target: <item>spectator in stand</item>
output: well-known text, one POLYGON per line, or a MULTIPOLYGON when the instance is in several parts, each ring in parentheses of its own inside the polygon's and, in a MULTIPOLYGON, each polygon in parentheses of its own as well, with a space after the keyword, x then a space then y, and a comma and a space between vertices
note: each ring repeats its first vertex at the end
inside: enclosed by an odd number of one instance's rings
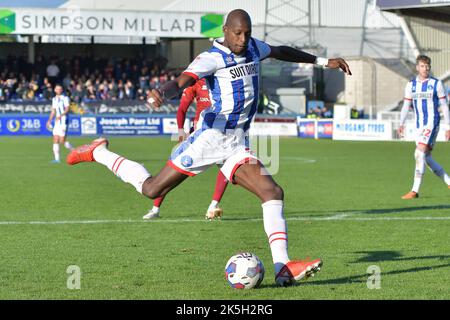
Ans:
POLYGON ((356 107, 357 106, 353 106, 351 109, 351 113, 350 115, 351 119, 358 119, 360 118, 360 114, 356 107))
POLYGON ((332 118, 333 116, 331 110, 327 110, 329 109, 325 106, 324 106, 321 111, 322 115, 321 117, 324 118, 332 118))
POLYGON ((77 83, 77 84, 74 90, 72 90, 71 95, 72 100, 76 103, 81 103, 84 96, 85 95, 85 91, 84 91, 81 83, 77 83))
POLYGON ((71 74, 69 73, 67 73, 62 81, 62 86, 63 84, 64 89, 69 89, 71 85, 72 77, 71 79, 71 74))
POLYGON ((116 84, 114 79, 113 78, 109 84, 108 83, 109 96, 112 101, 113 99, 113 101, 118 99, 118 88, 117 84, 116 84))
POLYGON ((90 80, 89 79, 86 83, 87 88, 86 93, 83 100, 86 102, 91 101, 95 101, 96 99, 97 98, 95 89, 90 80))
POLYGON ((101 83, 98 88, 97 93, 96 91, 96 96, 98 100, 108 100, 109 98, 108 90, 107 86, 106 86, 102 83, 101 83))
POLYGON ((129 80, 128 80, 125 85, 124 89, 125 97, 126 100, 133 100, 135 97, 135 92, 134 87, 131 81, 129 80))
POLYGON ((60 75, 60 70, 57 64, 56 63, 55 59, 52 59, 50 64, 47 66, 46 71, 47 76, 52 86, 55 85, 58 79, 59 73, 60 75))
POLYGON ((17 99, 31 101, 51 100, 53 93, 53 83, 61 81, 65 90, 77 102, 103 100, 119 100, 128 99, 142 100, 143 95, 150 89, 159 88, 166 82, 175 78, 180 73, 165 71, 166 59, 159 57, 153 61, 147 60, 142 56, 132 60, 128 59, 119 60, 102 58, 95 59, 88 56, 76 56, 70 59, 62 59, 58 61, 55 57, 47 60, 44 55, 38 54, 34 65, 29 66, 26 57, 10 55, 4 60, 0 59, 0 100, 4 101, 17 99))
POLYGON ((306 118, 310 119, 314 119, 318 117, 317 116, 315 112, 314 113, 314 109, 310 108, 307 113, 306 118))
POLYGON ((40 89, 41 91, 41 97, 46 100, 51 100, 53 97, 53 90, 52 85, 49 80, 48 78, 44 78, 44 82, 40 89))

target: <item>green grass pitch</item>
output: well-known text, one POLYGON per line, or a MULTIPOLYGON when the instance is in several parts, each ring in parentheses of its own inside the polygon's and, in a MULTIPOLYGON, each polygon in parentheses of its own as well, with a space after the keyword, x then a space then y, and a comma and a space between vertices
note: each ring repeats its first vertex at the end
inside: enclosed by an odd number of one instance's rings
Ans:
MULTIPOLYGON (((274 178, 285 190, 285 211, 289 233, 289 253, 291 258, 320 257, 324 263, 322 271, 313 278, 294 287, 279 288, 274 285, 273 265, 262 221, 262 210, 257 197, 236 186, 229 186, 221 204, 224 210, 224 220, 208 222, 203 219, 213 191, 217 169, 212 168, 202 175, 189 179, 168 195, 161 211, 162 219, 143 223, 141 219, 152 203, 99 164, 82 164, 72 167, 65 164, 52 165, 51 138, 4 138, 0 139, 0 299, 273 299, 450 299, 450 190, 427 169, 419 198, 408 202, 399 198, 411 188, 414 168, 413 143, 389 142, 343 142, 323 140, 280 139, 280 168, 274 178), (260 257, 266 267, 266 276, 260 288, 252 290, 238 290, 230 288, 224 278, 224 266, 230 256, 241 251, 252 251, 260 257), (73 290, 67 289, 67 267, 77 265, 81 271, 81 289, 73 290), (367 271, 370 266, 376 266, 381 270, 379 289, 368 289, 369 275, 367 271)), ((121 155, 144 164, 155 175, 165 163, 174 143, 167 138, 134 138, 112 137, 110 148, 121 155)), ((433 157, 450 172, 450 144, 438 143, 433 157)), ((70 138, 75 145, 88 142, 90 138, 70 138)), ((63 158, 68 153, 62 149, 63 158)))

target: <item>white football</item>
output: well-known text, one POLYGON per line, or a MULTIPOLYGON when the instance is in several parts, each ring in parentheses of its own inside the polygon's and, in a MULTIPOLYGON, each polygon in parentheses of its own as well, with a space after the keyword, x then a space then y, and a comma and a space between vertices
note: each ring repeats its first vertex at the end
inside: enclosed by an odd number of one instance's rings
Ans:
POLYGON ((238 289, 249 289, 258 287, 263 280, 265 270, 262 261, 254 254, 249 252, 245 252, 234 255, 230 258, 226 264, 225 269, 225 275, 226 279, 231 287, 238 289))

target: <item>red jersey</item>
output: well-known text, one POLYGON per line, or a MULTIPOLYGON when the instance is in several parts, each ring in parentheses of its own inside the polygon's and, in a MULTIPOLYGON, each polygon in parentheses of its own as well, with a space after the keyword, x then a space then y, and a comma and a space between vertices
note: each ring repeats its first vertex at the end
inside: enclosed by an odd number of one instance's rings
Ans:
POLYGON ((196 124, 199 118, 201 112, 205 109, 211 106, 211 103, 209 95, 209 91, 207 87, 204 79, 200 79, 193 85, 185 89, 184 89, 180 103, 177 113, 177 120, 178 128, 183 129, 187 111, 194 98, 196 99, 196 111, 194 121, 194 125, 196 124))

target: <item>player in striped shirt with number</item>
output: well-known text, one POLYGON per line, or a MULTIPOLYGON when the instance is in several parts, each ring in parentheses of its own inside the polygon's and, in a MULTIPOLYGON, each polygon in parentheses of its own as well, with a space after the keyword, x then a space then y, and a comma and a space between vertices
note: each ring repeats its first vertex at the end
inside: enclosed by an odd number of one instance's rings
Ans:
POLYGON ((419 55, 416 60, 416 69, 418 73, 417 77, 408 82, 405 89, 405 94, 403 106, 401 112, 400 126, 398 130, 399 135, 403 137, 404 131, 404 125, 408 112, 412 106, 415 112, 416 134, 416 147, 414 155, 416 163, 414 181, 412 190, 403 196, 402 199, 413 199, 419 197, 419 190, 425 171, 426 165, 439 177, 444 181, 446 185, 450 188, 450 179, 448 175, 441 166, 432 158, 431 151, 433 150, 440 127, 441 118, 439 108, 440 106, 443 116, 443 126, 447 142, 450 138, 450 122, 449 113, 444 86, 440 80, 430 77, 431 59, 424 55, 419 55))

